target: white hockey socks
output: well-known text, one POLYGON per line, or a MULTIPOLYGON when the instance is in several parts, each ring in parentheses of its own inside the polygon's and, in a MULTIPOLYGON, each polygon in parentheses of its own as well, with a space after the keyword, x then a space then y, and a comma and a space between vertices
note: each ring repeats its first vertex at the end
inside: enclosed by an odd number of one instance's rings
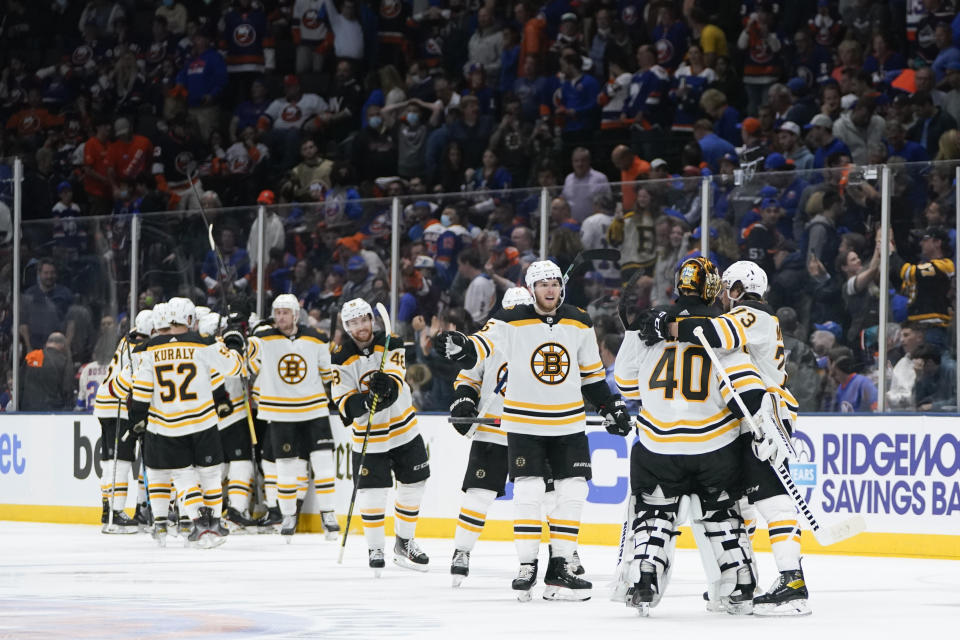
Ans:
POLYGON ((744 497, 739 500, 738 505, 741 514, 744 521, 744 527, 748 536, 752 543, 756 532, 758 524, 759 512, 755 504, 751 504, 747 498, 744 497))
MULTIPOLYGON (((203 502, 203 495, 201 489, 199 475, 194 467, 175 469, 170 472, 177 491, 183 495, 182 501, 181 518, 184 514, 191 520, 196 520, 199 516, 199 509, 203 502)), ((219 470, 215 467, 217 474, 219 474, 219 470)))
POLYGON ((303 459, 298 458, 296 499, 299 504, 305 499, 309 487, 308 468, 308 461, 303 459))
POLYGON ((475 488, 470 488, 465 492, 458 518, 457 527, 455 533, 455 550, 471 551, 483 530, 488 509, 496 498, 497 492, 491 490, 475 488))
POLYGON ((398 484, 395 502, 395 536, 409 540, 414 537, 421 504, 425 489, 426 480, 411 484, 398 484))
POLYGON ((137 486, 138 484, 137 497, 137 504, 140 505, 147 503, 146 487, 142 470, 138 472, 137 486))
POLYGON ((172 474, 171 470, 147 468, 148 491, 151 508, 155 520, 163 521, 167 519, 171 497, 172 488, 170 480, 172 474))
POLYGON ((358 489, 357 494, 357 504, 359 508, 365 536, 369 549, 376 549, 383 550, 385 537, 384 527, 385 519, 385 509, 388 491, 385 487, 375 489, 358 489))
POLYGON ((222 465, 219 464, 215 465, 196 468, 203 494, 203 506, 212 509, 214 517, 220 518, 222 510, 222 487, 222 465))
POLYGON ((543 478, 527 476, 515 479, 514 490, 514 539, 520 564, 533 562, 537 559, 542 531, 541 510, 545 492, 545 484, 543 478))
POLYGON ((759 500, 754 505, 767 523, 769 539, 777 567, 780 572, 800 569, 801 549, 801 531, 797 516, 796 506, 788 495, 778 495, 773 497, 759 500))
POLYGON ((277 466, 275 461, 263 460, 262 466, 264 477, 264 482, 265 504, 268 508, 277 506, 278 500, 277 477, 277 466))
POLYGON ((581 477, 574 477, 555 480, 555 492, 557 496, 557 502, 555 508, 549 513, 547 518, 549 526, 551 547, 555 557, 562 557, 569 562, 573 558, 573 554, 576 550, 582 510, 588 493, 588 487, 586 479, 581 477))
POLYGON ((277 482, 277 498, 280 511, 282 515, 294 515, 296 511, 296 506, 298 483, 302 461, 298 458, 278 458, 276 462, 277 482))
POLYGON ((243 512, 249 508, 254 469, 252 461, 246 460, 240 461, 233 461, 228 464, 227 484, 228 490, 228 502, 230 506, 239 511, 243 512))
POLYGON ((314 490, 319 512, 333 511, 335 507, 335 479, 336 471, 333 450, 318 450, 310 453, 310 462, 312 469, 314 490))
POLYGON ((101 489, 102 499, 106 501, 110 502, 112 496, 112 502, 111 509, 116 510, 123 510, 126 505, 128 489, 128 481, 131 471, 131 462, 122 460, 116 460, 116 483, 113 487, 113 491, 111 493, 111 485, 114 476, 113 468, 114 462, 112 459, 103 462, 102 467, 101 489))

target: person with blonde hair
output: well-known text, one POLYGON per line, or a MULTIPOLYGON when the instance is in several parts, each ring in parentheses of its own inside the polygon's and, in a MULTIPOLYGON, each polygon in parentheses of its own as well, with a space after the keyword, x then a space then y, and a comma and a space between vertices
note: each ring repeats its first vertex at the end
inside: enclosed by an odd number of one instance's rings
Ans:
POLYGON ((934 159, 937 161, 960 159, 960 130, 956 129, 950 129, 942 134, 939 139, 938 146, 938 151, 934 159))

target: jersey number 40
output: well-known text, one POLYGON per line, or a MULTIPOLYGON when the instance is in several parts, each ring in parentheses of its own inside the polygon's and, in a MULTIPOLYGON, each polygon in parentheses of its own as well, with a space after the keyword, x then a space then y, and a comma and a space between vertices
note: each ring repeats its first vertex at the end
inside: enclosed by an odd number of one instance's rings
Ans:
POLYGON ((705 401, 709 394, 709 386, 711 370, 711 362, 703 348, 699 346, 691 345, 680 350, 679 367, 677 362, 678 347, 668 347, 654 367, 649 380, 648 385, 651 390, 662 389, 666 400, 672 399, 679 385, 681 393, 686 400, 696 402, 705 401), (676 375, 679 368, 679 384, 676 375))

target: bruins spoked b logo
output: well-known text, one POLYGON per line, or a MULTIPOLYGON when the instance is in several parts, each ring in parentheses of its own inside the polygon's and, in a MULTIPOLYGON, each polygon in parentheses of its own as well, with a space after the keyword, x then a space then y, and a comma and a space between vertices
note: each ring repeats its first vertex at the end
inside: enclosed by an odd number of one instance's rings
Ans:
POLYGON ((297 384, 305 379, 307 372, 307 364, 303 357, 294 353, 290 353, 281 357, 278 363, 278 375, 286 384, 297 384))
POLYGON ((531 367, 535 377, 545 384, 554 385, 562 383, 568 375, 570 367, 570 359, 567 350, 560 344, 551 342, 539 346, 534 352, 531 358, 531 367))

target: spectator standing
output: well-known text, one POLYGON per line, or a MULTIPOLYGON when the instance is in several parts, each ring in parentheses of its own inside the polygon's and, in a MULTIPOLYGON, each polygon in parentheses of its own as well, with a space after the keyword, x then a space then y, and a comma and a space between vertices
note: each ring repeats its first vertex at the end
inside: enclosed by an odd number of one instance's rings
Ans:
POLYGON ((265 81, 261 78, 256 78, 250 84, 250 99, 240 103, 235 109, 229 127, 229 139, 233 142, 237 142, 240 136, 240 132, 249 127, 257 127, 260 119, 265 113, 271 102, 268 97, 265 81))
POLYGON ((593 199, 599 193, 610 193, 609 181, 605 175, 591 167, 591 153, 584 147, 578 147, 572 152, 571 161, 574 170, 566 176, 561 196, 569 203, 572 217, 580 223, 593 213, 593 199))
POLYGON ((596 117, 598 113, 597 99, 600 93, 600 86, 596 78, 583 72, 582 67, 582 59, 578 54, 569 53, 561 58, 561 69, 564 79, 560 87, 559 103, 554 110, 555 114, 563 123, 563 136, 565 144, 570 145, 585 142, 596 128, 596 117))
POLYGON ((52 333, 64 331, 67 314, 73 298, 72 292, 66 287, 57 283, 57 269, 52 260, 44 258, 39 261, 36 271, 36 284, 25 290, 22 297, 23 308, 22 315, 22 323, 19 328, 19 334, 24 346, 24 353, 35 349, 40 349, 52 333))
POLYGON ((661 4, 657 12, 656 22, 652 34, 652 38, 657 55, 657 64, 664 68, 668 73, 673 73, 679 66, 690 44, 690 32, 685 22, 675 16, 672 6, 668 4, 661 4))
POLYGON ((728 154, 736 155, 736 148, 729 142, 725 140, 713 132, 713 125, 708 119, 699 119, 693 127, 693 134, 702 152, 702 159, 708 164, 710 169, 715 173, 719 173, 719 160, 728 154))
POLYGON ((694 5, 689 12, 689 20, 692 32, 691 36, 694 41, 699 43, 700 48, 703 53, 706 66, 714 69, 718 59, 729 55, 728 46, 725 34, 718 26, 710 23, 706 11, 699 6, 694 5))
POLYGON ((836 228, 842 214, 843 200, 835 191, 826 191, 822 197, 823 211, 812 218, 805 227, 806 247, 808 259, 814 258, 823 265, 834 265, 839 246, 836 228))
POLYGON ((104 215, 112 211, 113 197, 113 183, 110 176, 109 169, 108 149, 110 142, 112 126, 109 120, 102 118, 96 123, 94 135, 85 142, 83 156, 84 190, 86 194, 91 215, 104 215))
POLYGON ((821 113, 814 116, 809 125, 808 140, 815 148, 813 168, 821 169, 825 167, 827 158, 836 152, 849 156, 852 154, 845 143, 833 135, 833 123, 829 116, 821 113))
POLYGON ((482 325, 496 305, 496 285, 484 271, 479 254, 475 248, 469 248, 460 252, 457 258, 459 275, 469 283, 466 290, 463 306, 475 323, 482 325))
POLYGON ((942 227, 929 227, 920 241, 920 256, 922 261, 914 264, 907 262, 897 251, 890 254, 890 276, 894 282, 899 282, 904 293, 909 299, 907 311, 908 321, 920 323, 925 328, 925 341, 944 348, 950 343, 947 331, 953 318, 951 309, 950 296, 955 270, 954 262, 950 257, 950 237, 942 227))
POLYGON ((229 87, 226 94, 231 102, 237 102, 245 95, 247 86, 266 69, 274 67, 273 40, 268 31, 267 18, 264 8, 250 0, 236 0, 233 7, 227 11, 222 20, 223 26, 220 45, 226 52, 225 60, 229 87))
POLYGON ((488 78, 498 78, 501 61, 501 55, 503 48, 503 32, 495 23, 491 10, 486 6, 481 6, 477 12, 477 29, 469 39, 468 48, 468 60, 471 65, 480 65, 485 71, 488 78))
POLYGON ((321 113, 319 117, 323 132, 339 141, 343 140, 359 128, 363 102, 363 90, 354 75, 354 67, 351 60, 346 58, 338 60, 336 67, 333 86, 327 97, 327 110, 321 113))
POLYGON ((833 135, 843 141, 850 150, 853 162, 857 164, 865 164, 867 160, 867 149, 870 144, 881 143, 884 135, 885 121, 883 117, 874 113, 875 109, 875 99, 871 96, 866 96, 858 99, 852 109, 844 114, 840 119, 833 123, 833 135))
POLYGON ((186 32, 188 17, 188 13, 183 3, 176 0, 162 0, 160 5, 155 12, 155 16, 164 18, 172 34, 176 36, 180 36, 186 32))
POLYGON ((746 88, 748 99, 747 111, 751 115, 756 115, 761 104, 765 103, 767 91, 780 75, 781 66, 779 53, 783 44, 773 28, 773 15, 765 5, 759 4, 755 13, 751 13, 744 28, 739 35, 737 43, 739 49, 745 52, 746 58, 743 71, 743 82, 746 88))
POLYGON ((74 378, 73 371, 73 364, 70 359, 65 336, 59 332, 53 332, 46 340, 43 349, 28 353, 26 357, 22 383, 23 383, 19 408, 23 411, 62 411, 71 409, 74 378))
POLYGON ((116 184, 122 181, 132 185, 139 177, 149 172, 153 159, 153 145, 148 138, 138 134, 134 134, 129 120, 125 118, 119 118, 114 122, 113 131, 116 139, 109 144, 107 151, 107 163, 109 179, 112 184, 116 184))
POLYGON ((618 145, 612 150, 611 157, 612 164, 620 171, 620 176, 623 211, 628 212, 634 210, 637 194, 635 182, 642 178, 646 178, 650 172, 650 163, 639 157, 628 145, 618 145))
POLYGON ((777 139, 782 153, 794 166, 797 171, 805 171, 813 168, 815 158, 806 145, 802 143, 800 126, 796 123, 791 121, 783 121, 777 129, 777 139))
POLYGON ((494 129, 494 124, 492 116, 480 114, 479 102, 475 96, 464 96, 460 102, 463 117, 449 125, 449 138, 460 143, 462 149, 465 166, 470 167, 480 166, 483 153, 489 145, 489 141, 494 129))
POLYGON ((364 59, 364 49, 365 43, 363 29, 359 19, 356 0, 343 0, 339 11, 334 0, 325 0, 326 13, 334 34, 334 52, 336 57, 341 60, 349 60, 356 64, 364 59))
POLYGON ((358 178, 362 181, 373 181, 381 177, 394 176, 397 172, 398 146, 395 131, 387 127, 381 114, 381 108, 376 105, 368 105, 366 113, 367 126, 356 135, 353 142, 353 164, 358 170, 358 178))
POLYGON ((298 76, 288 74, 284 79, 284 97, 273 100, 259 121, 258 128, 266 132, 265 138, 273 156, 278 159, 279 169, 287 170, 296 164, 298 152, 300 148, 302 132, 311 133, 316 129, 316 116, 327 110, 327 103, 319 95, 311 93, 303 93, 298 76))
POLYGON ((323 67, 324 55, 328 53, 333 43, 333 33, 328 23, 327 0, 295 0, 292 15, 292 38, 296 48, 295 69, 297 74, 322 71, 323 67))
POLYGON ((703 54, 698 45, 691 45, 688 50, 685 61, 676 71, 670 92, 670 96, 675 106, 675 111, 671 128, 675 132, 691 131, 700 113, 700 101, 702 95, 709 85, 715 82, 717 78, 715 71, 705 65, 703 54))
POLYGON ((919 143, 906 139, 906 130, 902 124, 896 119, 887 119, 885 127, 885 139, 887 152, 889 156, 898 156, 902 158, 907 162, 927 162, 929 159, 926 149, 919 143))
POLYGON ((198 162, 203 156, 203 150, 199 142, 192 133, 188 124, 186 115, 181 113, 168 122, 169 128, 166 134, 160 138, 154 148, 154 161, 152 169, 159 190, 168 194, 169 201, 167 206, 181 211, 198 207, 199 203, 191 183, 196 181, 197 191, 202 191, 203 187, 196 172, 198 162))
POLYGON ((198 27, 192 38, 192 51, 176 79, 178 88, 186 97, 189 114, 195 119, 199 128, 200 139, 207 140, 214 129, 218 126, 219 116, 219 99, 227 85, 227 68, 222 55, 212 47, 210 37, 205 28, 198 27))
POLYGON ((925 148, 928 156, 936 156, 940 139, 943 134, 949 130, 957 129, 957 122, 939 106, 935 105, 929 92, 917 92, 913 98, 917 122, 909 130, 907 137, 925 148))
POLYGON ((656 57, 652 48, 648 46, 642 46, 637 49, 636 56, 638 67, 632 78, 629 90, 629 96, 625 103, 623 113, 628 121, 637 125, 644 130, 651 129, 654 125, 663 123, 665 110, 661 108, 661 102, 669 87, 669 76, 665 70, 656 63, 656 57))

